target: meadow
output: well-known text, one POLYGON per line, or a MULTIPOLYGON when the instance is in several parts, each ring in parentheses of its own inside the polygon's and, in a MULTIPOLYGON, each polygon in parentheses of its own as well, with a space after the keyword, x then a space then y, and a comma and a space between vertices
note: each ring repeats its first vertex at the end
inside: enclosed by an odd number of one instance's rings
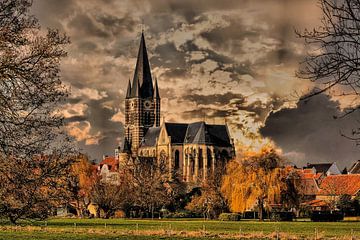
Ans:
POLYGON ((237 222, 208 220, 206 221, 200 219, 148 220, 114 219, 70 219, 52 219, 45 221, 21 222, 20 226, 15 226, 6 221, 2 221, 0 227, 0 239, 70 239, 74 240, 87 239, 136 239, 140 240, 145 239, 251 239, 360 239, 360 222, 354 221, 332 222, 315 222, 305 221, 283 222, 270 222, 246 221, 244 220, 237 222))

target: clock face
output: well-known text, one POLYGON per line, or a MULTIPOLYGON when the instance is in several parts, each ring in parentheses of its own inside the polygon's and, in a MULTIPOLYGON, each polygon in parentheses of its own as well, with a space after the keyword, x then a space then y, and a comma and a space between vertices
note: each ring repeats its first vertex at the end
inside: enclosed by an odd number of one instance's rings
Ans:
POLYGON ((148 100, 147 99, 144 103, 144 107, 145 109, 149 109, 151 106, 151 102, 148 100))

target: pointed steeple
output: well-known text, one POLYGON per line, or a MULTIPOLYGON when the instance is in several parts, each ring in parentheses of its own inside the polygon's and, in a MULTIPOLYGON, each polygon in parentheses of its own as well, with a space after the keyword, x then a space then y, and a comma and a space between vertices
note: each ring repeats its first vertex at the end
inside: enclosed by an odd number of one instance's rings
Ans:
POLYGON ((131 97, 131 83, 129 78, 128 85, 126 95, 126 99, 131 97))
POLYGON ((155 87, 154 92, 154 98, 156 99, 160 99, 159 91, 157 82, 157 78, 155 78, 155 84, 154 89, 155 87))
POLYGON ((144 98, 153 97, 153 87, 152 82, 151 71, 147 53, 144 35, 142 31, 141 37, 136 66, 133 79, 131 93, 131 97, 142 97, 144 98), (140 86, 140 89, 138 89, 138 86, 140 86), (137 94, 138 91, 138 96, 137 94))

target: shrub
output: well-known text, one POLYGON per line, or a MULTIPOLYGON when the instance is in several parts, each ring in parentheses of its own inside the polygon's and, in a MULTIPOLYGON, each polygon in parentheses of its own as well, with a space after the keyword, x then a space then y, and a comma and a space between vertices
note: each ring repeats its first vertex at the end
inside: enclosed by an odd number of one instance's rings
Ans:
POLYGON ((199 216, 190 212, 186 211, 180 211, 178 212, 170 213, 166 215, 166 218, 190 218, 199 217, 199 216))
POLYGON ((342 219, 344 218, 343 213, 342 213, 338 211, 328 212, 330 211, 314 211, 311 216, 311 220, 314 221, 318 222, 320 221, 324 222, 327 221, 331 222, 344 220, 342 219))
POLYGON ((294 217, 294 213, 290 212, 272 212, 270 215, 270 219, 273 221, 292 221, 294 217))
POLYGON ((237 213, 221 213, 218 218, 219 220, 224 221, 240 221, 241 217, 241 215, 237 213))

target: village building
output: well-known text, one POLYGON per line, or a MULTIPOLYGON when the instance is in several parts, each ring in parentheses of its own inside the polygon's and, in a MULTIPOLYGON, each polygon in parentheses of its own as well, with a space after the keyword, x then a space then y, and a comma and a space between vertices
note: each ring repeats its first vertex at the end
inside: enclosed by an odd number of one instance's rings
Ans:
POLYGON ((234 143, 230 136, 229 130, 226 124, 222 125, 208 124, 204 121, 189 123, 172 123, 163 121, 160 123, 161 99, 157 79, 153 81, 146 47, 144 34, 142 32, 135 70, 132 82, 129 81, 126 94, 125 105, 125 135, 122 149, 119 155, 120 165, 130 159, 152 158, 157 161, 161 160, 165 161, 170 173, 177 172, 179 177, 187 182, 198 182, 206 179, 209 174, 214 171, 218 163, 227 161, 235 156, 234 143))
POLYGON ((322 180, 319 191, 316 198, 319 200, 327 200, 329 201, 336 200, 342 195, 348 195, 352 197, 350 198, 355 198, 358 193, 359 195, 360 189, 360 174, 344 174, 342 175, 336 175, 328 176, 322 180))
POLYGON ((120 176, 119 169, 119 162, 117 158, 112 156, 104 156, 102 161, 98 164, 97 171, 103 181, 110 183, 117 184, 119 183, 120 176))
POLYGON ((359 160, 355 162, 352 166, 348 172, 350 174, 360 174, 360 160, 359 160))
POLYGON ((332 163, 313 163, 315 164, 308 163, 304 169, 310 169, 313 173, 317 174, 319 173, 323 174, 327 176, 332 175, 336 175, 341 174, 341 172, 337 166, 335 161, 332 163))

